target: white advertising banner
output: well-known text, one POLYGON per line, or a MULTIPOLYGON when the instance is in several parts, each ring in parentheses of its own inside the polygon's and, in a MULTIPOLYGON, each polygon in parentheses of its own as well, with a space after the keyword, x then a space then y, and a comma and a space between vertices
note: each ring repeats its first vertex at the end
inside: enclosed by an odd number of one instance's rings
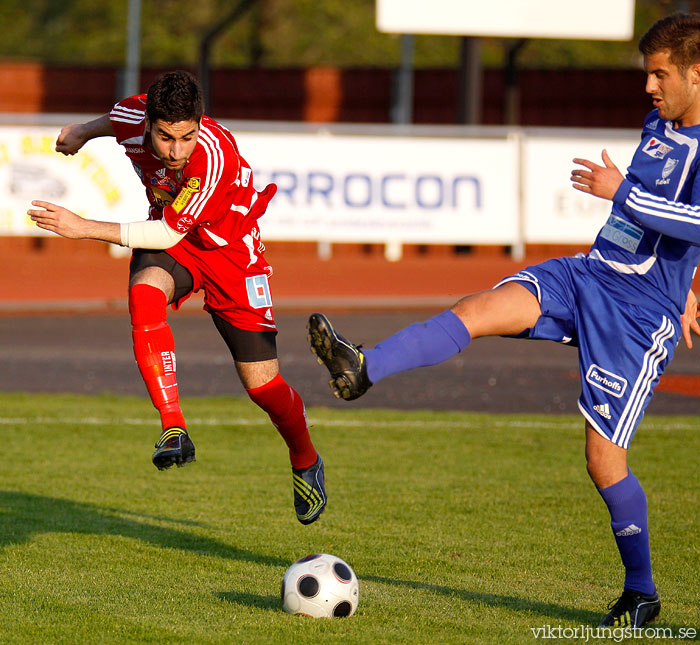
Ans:
MULTIPOLYGON (((403 244, 571 244, 590 243, 608 215, 611 203, 573 190, 570 179, 574 156, 598 161, 604 147, 624 174, 638 141, 638 133, 621 131, 589 138, 565 130, 519 133, 512 136, 395 136, 387 135, 234 131, 241 153, 254 170, 256 188, 274 182, 279 190, 260 223, 264 240, 403 244)), ((44 235, 25 214, 34 198, 56 202, 88 218, 121 222, 144 219, 148 210, 145 192, 128 159, 111 137, 92 140, 75 156, 66 157, 53 151, 59 127, 0 126, 0 235, 44 235)))
POLYGON ((573 189, 570 179, 571 171, 575 166, 572 158, 584 158, 602 165, 601 152, 605 148, 613 161, 624 175, 639 141, 639 134, 630 133, 630 137, 627 141, 618 134, 607 139, 567 137, 563 135, 555 137, 526 137, 523 142, 523 234, 525 243, 540 244, 571 244, 592 243, 599 230, 606 221, 611 209, 611 202, 573 189))
POLYGON ((476 139, 339 135, 323 134, 265 134, 239 133, 236 137, 243 155, 253 168, 256 188, 272 182, 278 185, 278 192, 260 223, 263 238, 271 240, 315 240, 341 242, 388 242, 466 244, 512 244, 519 238, 517 189, 518 142, 508 139, 476 139))
POLYGON ((31 201, 38 199, 62 205, 85 217, 106 221, 133 221, 147 216, 147 202, 144 191, 128 160, 111 138, 102 138, 91 141, 76 155, 68 157, 54 152, 55 140, 61 128, 0 127, 0 185, 3 197, 0 203, 0 235, 52 235, 35 226, 25 212, 31 207, 31 201))

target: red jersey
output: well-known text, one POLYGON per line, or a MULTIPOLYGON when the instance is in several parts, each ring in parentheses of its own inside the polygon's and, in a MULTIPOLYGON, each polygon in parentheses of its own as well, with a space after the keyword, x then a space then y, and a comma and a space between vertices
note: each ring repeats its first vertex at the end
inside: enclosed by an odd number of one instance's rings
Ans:
POLYGON ((150 146, 145 127, 146 94, 123 99, 115 105, 110 113, 110 120, 118 142, 124 149, 143 185, 150 203, 149 219, 164 219, 171 228, 186 235, 186 239, 198 248, 207 249, 219 248, 243 238, 252 229, 276 191, 276 186, 272 183, 259 193, 253 186, 252 170, 240 154, 233 136, 226 128, 208 116, 202 116, 198 138, 194 150, 182 169, 174 170, 165 168, 150 146))

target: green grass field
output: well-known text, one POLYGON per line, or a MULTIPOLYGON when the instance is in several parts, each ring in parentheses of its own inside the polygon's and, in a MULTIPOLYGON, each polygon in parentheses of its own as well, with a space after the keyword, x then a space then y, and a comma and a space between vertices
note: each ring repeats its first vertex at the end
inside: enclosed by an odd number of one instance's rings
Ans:
MULTIPOLYGON (((292 508, 291 476, 285 446, 261 411, 247 401, 226 399, 186 399, 183 405, 197 449, 197 464, 159 473, 149 459, 159 429, 150 402, 143 398, 0 394, 0 421, 5 455, 0 468, 0 643, 536 643, 532 630, 545 626, 571 628, 597 625, 608 602, 621 592, 622 570, 610 530, 608 513, 585 472, 582 419, 568 416, 497 416, 455 413, 308 409, 314 440, 325 460, 329 506, 319 522, 306 528, 297 523, 292 508), (312 552, 331 552, 351 563, 361 582, 358 614, 349 619, 317 620, 283 613, 278 593, 284 570, 296 559, 312 552)), ((700 434, 697 419, 648 417, 634 440, 629 463, 648 493, 656 581, 664 603, 657 627, 700 630, 700 527, 699 508, 700 434)))

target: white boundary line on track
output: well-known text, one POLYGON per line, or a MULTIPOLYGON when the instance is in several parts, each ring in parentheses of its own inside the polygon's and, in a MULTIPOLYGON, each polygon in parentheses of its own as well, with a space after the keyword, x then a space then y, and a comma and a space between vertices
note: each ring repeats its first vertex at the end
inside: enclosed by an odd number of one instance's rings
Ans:
MULTIPOLYGON (((41 424, 66 425, 107 425, 115 423, 115 419, 92 417, 71 418, 67 417, 0 417, 0 425, 18 425, 41 424)), ((470 429, 474 422, 441 420, 433 421, 371 421, 372 427, 389 428, 441 428, 453 430, 470 429)), ((511 420, 495 419, 489 423, 497 427, 518 428, 565 429, 578 428, 583 420, 577 418, 574 422, 563 420, 559 422, 541 422, 515 419, 511 420)), ((223 427, 250 426, 265 426, 271 423, 266 419, 234 418, 221 419, 215 418, 189 418, 188 425, 194 426, 219 426, 223 427)), ((366 428, 369 422, 364 419, 350 419, 344 420, 316 418, 309 418, 309 426, 326 426, 340 428, 366 428)), ((667 423, 660 425, 648 421, 644 424, 649 428, 671 430, 697 429, 697 425, 680 423, 667 423)), ((158 423, 157 417, 151 418, 131 418, 119 419, 119 423, 131 426, 151 426, 158 423)))

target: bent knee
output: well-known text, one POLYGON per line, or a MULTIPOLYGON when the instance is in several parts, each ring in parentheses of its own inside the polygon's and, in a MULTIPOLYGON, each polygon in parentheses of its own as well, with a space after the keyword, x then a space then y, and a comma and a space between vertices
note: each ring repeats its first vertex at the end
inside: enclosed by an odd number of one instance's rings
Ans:
POLYGON ((487 336, 515 336, 534 326, 541 315, 541 308, 536 296, 525 287, 515 282, 507 282, 494 289, 480 292, 463 298, 452 307, 452 311, 460 318, 467 328, 472 338, 487 336))
POLYGON ((587 424, 586 433, 586 451, 585 451, 587 471, 594 483, 601 489, 612 485, 625 478, 628 474, 627 463, 627 450, 614 443, 609 439, 597 433, 591 426, 587 424))

